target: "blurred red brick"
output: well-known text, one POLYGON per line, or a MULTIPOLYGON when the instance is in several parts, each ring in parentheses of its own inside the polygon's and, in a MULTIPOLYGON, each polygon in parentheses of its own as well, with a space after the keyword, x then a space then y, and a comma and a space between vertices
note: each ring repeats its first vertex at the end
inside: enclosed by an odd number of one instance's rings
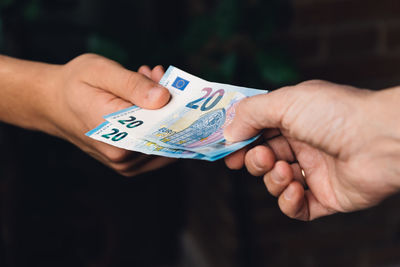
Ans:
POLYGON ((354 29, 349 29, 338 31, 334 31, 330 33, 329 40, 329 56, 334 57, 350 57, 357 56, 361 55, 366 56, 374 54, 377 50, 378 40, 378 29, 375 27, 364 27, 366 28, 354 29))
POLYGON ((400 23, 391 23, 393 24, 389 24, 386 28, 386 38, 387 48, 390 50, 399 50, 400 48, 400 23))

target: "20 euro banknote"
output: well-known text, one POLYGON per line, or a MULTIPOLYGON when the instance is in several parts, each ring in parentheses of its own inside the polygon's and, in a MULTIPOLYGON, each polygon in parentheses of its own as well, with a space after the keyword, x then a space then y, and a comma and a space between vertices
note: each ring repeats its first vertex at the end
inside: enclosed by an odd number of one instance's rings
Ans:
POLYGON ((138 152, 146 154, 178 158, 200 159, 204 159, 212 161, 214 160, 201 154, 190 151, 165 147, 158 145, 153 142, 148 141, 135 138, 131 138, 127 132, 122 129, 119 125, 115 125, 110 123, 106 121, 97 127, 86 134, 88 136, 96 140, 124 149, 138 152))
MULTIPOLYGON (((223 130, 231 122, 235 115, 235 109, 239 101, 249 96, 267 93, 267 91, 235 86, 231 85, 209 82, 187 73, 171 65, 159 83, 169 90, 172 96, 170 102, 162 108, 157 110, 146 110, 135 106, 104 116, 107 121, 121 129, 137 142, 149 142, 161 147, 181 151, 192 152, 202 156, 196 157, 208 160, 215 160, 225 156, 241 148, 254 141, 257 137, 244 141, 231 144, 227 143, 223 136, 223 130)), ((128 149, 134 150, 132 144, 128 149)))

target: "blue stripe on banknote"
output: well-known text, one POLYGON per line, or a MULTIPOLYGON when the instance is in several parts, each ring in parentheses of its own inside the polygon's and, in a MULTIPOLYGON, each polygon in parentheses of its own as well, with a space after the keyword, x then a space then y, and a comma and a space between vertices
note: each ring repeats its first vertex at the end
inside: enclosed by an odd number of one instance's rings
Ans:
POLYGON ((132 106, 121 110, 104 116, 102 117, 105 119, 115 116, 119 115, 123 115, 122 114, 127 112, 136 110, 141 109, 141 108, 135 105, 136 106, 132 106))
POLYGON ((89 137, 93 135, 93 134, 97 132, 101 129, 105 127, 105 126, 109 124, 109 123, 110 122, 107 121, 103 122, 103 123, 99 125, 95 128, 86 133, 85 135, 89 137))

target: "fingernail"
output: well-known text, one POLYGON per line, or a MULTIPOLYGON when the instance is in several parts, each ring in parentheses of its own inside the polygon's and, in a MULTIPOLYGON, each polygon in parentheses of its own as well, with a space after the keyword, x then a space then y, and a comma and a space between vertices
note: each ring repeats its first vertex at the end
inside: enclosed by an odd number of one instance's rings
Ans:
POLYGON ((153 101, 156 100, 157 100, 161 97, 166 93, 166 89, 160 85, 158 85, 148 90, 147 94, 147 98, 153 101))
POLYGON ((284 197, 286 200, 290 200, 294 197, 295 191, 294 187, 293 186, 289 186, 284 192, 284 197))

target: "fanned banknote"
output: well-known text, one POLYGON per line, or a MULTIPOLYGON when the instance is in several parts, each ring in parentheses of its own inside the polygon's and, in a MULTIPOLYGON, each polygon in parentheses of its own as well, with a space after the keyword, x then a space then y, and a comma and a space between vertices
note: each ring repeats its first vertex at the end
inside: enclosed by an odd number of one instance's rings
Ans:
POLYGON ((159 83, 166 87, 172 95, 170 102, 162 108, 157 110, 146 110, 135 106, 104 116, 108 123, 104 123, 86 134, 97 140, 122 148, 148 154, 152 154, 170 157, 202 159, 212 161, 222 158, 254 141, 257 137, 237 143, 228 144, 223 137, 223 130, 231 122, 235 115, 235 108, 239 101, 249 96, 266 93, 267 91, 209 82, 196 77, 174 67, 170 66, 159 83))
POLYGON ((184 158, 198 159, 202 159, 206 158, 205 156, 194 152, 184 150, 165 147, 160 146, 152 142, 146 140, 142 140, 130 137, 128 133, 123 130, 120 126, 112 124, 108 122, 105 122, 100 125, 86 134, 87 135, 96 140, 104 142, 120 148, 139 152, 143 153, 169 157, 184 158))

